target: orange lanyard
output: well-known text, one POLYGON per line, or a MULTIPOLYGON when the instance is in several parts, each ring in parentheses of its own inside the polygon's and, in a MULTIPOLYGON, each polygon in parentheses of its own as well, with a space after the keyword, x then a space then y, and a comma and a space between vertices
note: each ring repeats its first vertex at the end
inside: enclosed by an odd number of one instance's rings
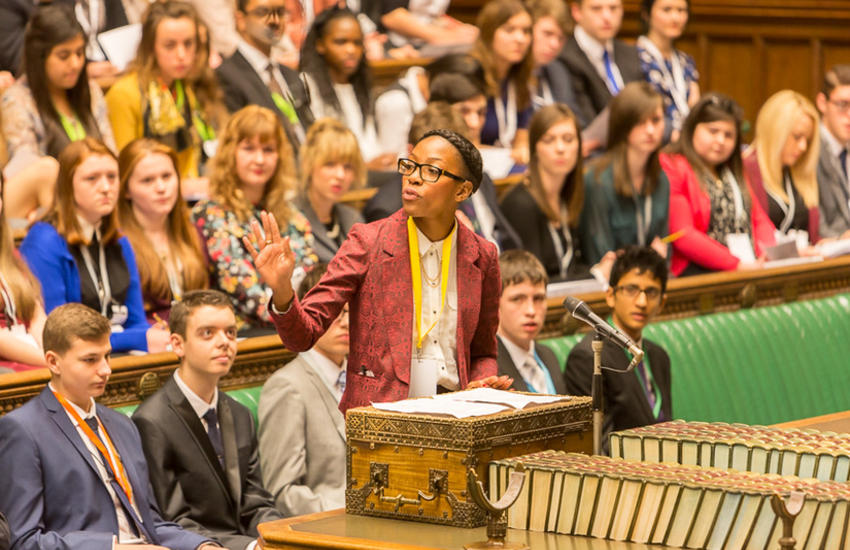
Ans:
POLYGON ((54 395, 66 411, 72 416, 89 440, 100 452, 109 466, 119 485, 120 485, 132 505, 133 501, 133 490, 127 476, 119 455, 113 444, 104 426, 97 417, 98 425, 104 436, 102 440, 79 415, 61 394, 53 391, 54 395), (109 447, 109 452, 104 445, 104 440, 109 447))

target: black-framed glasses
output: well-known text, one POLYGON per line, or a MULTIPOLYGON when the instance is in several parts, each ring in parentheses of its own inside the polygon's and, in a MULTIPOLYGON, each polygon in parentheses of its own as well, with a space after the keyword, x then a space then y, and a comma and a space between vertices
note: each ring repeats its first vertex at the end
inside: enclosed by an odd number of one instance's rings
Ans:
POLYGON ((648 301, 655 301, 661 298, 662 292, 660 288, 655 287, 641 288, 636 285, 631 284, 614 287, 616 291, 620 292, 625 296, 631 299, 636 299, 642 292, 648 301))
POLYGON ((446 170, 430 164, 421 164, 409 159, 403 158, 399 158, 397 168, 399 173, 404 176, 411 176, 418 168, 421 179, 425 182, 435 182, 443 175, 458 181, 466 181, 466 179, 451 173, 446 170))
POLYGON ((283 19, 286 14, 286 10, 285 7, 276 7, 272 8, 262 7, 258 7, 246 12, 250 15, 256 17, 260 19, 268 19, 274 16, 278 19, 283 19))

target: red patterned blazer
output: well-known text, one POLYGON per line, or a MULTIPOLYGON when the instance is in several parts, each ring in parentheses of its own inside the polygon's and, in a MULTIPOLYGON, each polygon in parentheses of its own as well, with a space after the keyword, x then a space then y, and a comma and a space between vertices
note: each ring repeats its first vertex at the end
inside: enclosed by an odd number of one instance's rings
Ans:
MULTIPOLYGON (((277 331, 286 347, 296 352, 310 349, 348 301, 350 309, 350 349, 348 361, 346 388, 340 404, 341 411, 375 402, 399 400, 408 397, 413 333, 413 303, 406 214, 401 209, 390 217, 368 224, 355 224, 319 282, 300 302, 296 297, 288 311, 281 315, 271 314, 277 331)), ((501 284, 496 247, 459 223, 457 239, 457 277, 458 295, 457 362, 460 386, 464 387, 471 381, 496 374, 498 309, 501 284)))

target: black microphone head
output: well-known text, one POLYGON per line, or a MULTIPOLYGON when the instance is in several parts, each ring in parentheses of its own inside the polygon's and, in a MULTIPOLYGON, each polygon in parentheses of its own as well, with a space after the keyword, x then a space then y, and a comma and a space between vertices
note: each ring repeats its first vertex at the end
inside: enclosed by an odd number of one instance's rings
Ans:
POLYGON ((566 308, 573 317, 579 320, 592 325, 594 324, 592 319, 593 313, 587 304, 583 301, 574 297, 566 297, 563 303, 566 308))
POLYGON ((577 308, 581 306, 583 302, 577 298, 569 296, 564 299, 563 304, 564 306, 570 314, 573 314, 577 308))

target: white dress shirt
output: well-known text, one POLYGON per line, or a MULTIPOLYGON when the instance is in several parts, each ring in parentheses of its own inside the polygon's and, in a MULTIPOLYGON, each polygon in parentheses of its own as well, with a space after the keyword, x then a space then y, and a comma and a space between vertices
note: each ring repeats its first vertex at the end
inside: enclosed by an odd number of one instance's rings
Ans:
POLYGON ((576 25, 574 29, 574 36, 578 45, 588 58, 597 72, 606 84, 613 95, 617 95, 616 94, 610 83, 603 58, 604 52, 607 50, 609 56, 612 72, 617 85, 621 91, 624 86, 623 79, 614 57, 613 40, 609 40, 602 44, 588 34, 580 25, 576 25))
POLYGON ((546 376, 543 370, 543 366, 538 363, 535 356, 535 342, 531 340, 529 349, 525 350, 518 346, 507 338, 499 335, 500 340, 507 350, 511 360, 519 372, 527 386, 534 389, 535 392, 544 394, 549 392, 546 376))
POLYGON ((187 399, 193 410, 199 418, 205 430, 208 430, 208 426, 204 416, 209 409, 216 409, 217 414, 218 392, 218 388, 215 388, 211 404, 207 402, 197 394, 180 378, 179 369, 174 371, 173 377, 178 387, 187 399))
POLYGON ((276 82, 282 90, 287 91, 289 90, 286 80, 278 68, 277 63, 272 62, 272 60, 260 51, 241 38, 237 44, 237 49, 249 63, 267 87, 269 86, 271 77, 273 75, 276 82), (271 76, 268 68, 270 63, 272 66, 271 76))

